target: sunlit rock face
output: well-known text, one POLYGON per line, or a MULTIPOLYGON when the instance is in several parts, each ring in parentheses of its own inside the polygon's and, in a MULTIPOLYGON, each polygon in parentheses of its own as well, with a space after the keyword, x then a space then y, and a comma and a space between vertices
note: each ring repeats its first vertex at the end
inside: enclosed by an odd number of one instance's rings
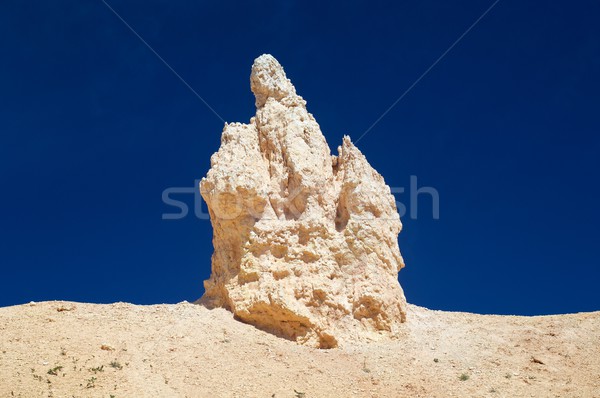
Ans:
POLYGON ((348 137, 344 137, 337 156, 333 156, 318 124, 306 108, 306 101, 299 95, 276 59, 270 55, 262 55, 254 61, 250 78, 251 87, 256 99, 256 114, 248 124, 234 123, 224 125, 220 149, 211 158, 211 168, 200 184, 201 194, 207 203, 214 232, 211 278, 205 282, 205 293, 201 300, 204 305, 226 307, 240 320, 282 337, 315 347, 329 348, 351 342, 396 338, 399 326, 406 318, 406 300, 396 275, 404 265, 397 243, 397 237, 402 227, 393 197, 380 174, 374 170, 348 137))

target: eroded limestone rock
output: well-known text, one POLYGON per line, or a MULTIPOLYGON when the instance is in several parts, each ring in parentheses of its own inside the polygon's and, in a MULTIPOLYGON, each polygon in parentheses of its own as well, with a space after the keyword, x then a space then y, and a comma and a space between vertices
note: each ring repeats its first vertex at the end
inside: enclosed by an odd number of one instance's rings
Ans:
POLYGON ((211 157, 211 168, 201 183, 201 194, 207 203, 214 231, 211 278, 204 283, 206 291, 201 301, 207 305, 225 307, 234 313, 238 319, 275 334, 311 346, 326 348, 353 341, 376 340, 395 337, 400 323, 405 320, 406 300, 397 279, 398 272, 404 265, 397 243, 397 236, 402 227, 393 197, 383 179, 369 164, 363 155, 346 136, 334 157, 317 123, 276 59, 269 55, 262 55, 252 64, 251 88, 256 98, 256 115, 248 124, 234 123, 225 125, 220 150, 211 157))

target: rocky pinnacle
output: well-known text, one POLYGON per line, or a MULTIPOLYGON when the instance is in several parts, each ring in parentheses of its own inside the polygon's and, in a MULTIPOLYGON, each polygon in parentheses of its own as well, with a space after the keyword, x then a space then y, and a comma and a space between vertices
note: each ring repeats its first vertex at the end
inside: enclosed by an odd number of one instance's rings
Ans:
POLYGON ((329 348, 357 341, 369 341, 396 338, 406 314, 406 301, 396 275, 404 265, 396 239, 402 227, 393 197, 380 174, 376 172, 348 137, 344 137, 337 156, 333 156, 319 126, 276 59, 266 53, 254 61, 250 77, 251 87, 256 99, 256 114, 248 124, 234 123, 224 125, 220 149, 211 158, 211 168, 200 184, 201 194, 207 203, 214 232, 211 277, 205 283, 205 293, 201 300, 205 305, 224 307, 234 313, 237 319, 284 338, 320 348, 329 348))

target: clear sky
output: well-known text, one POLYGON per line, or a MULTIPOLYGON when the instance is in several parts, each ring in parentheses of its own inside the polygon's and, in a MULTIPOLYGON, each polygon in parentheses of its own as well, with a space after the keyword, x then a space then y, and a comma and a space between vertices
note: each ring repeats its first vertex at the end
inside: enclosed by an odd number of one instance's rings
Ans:
MULTIPOLYGON (((433 219, 430 196, 420 195, 417 217, 405 215, 399 241, 407 266, 398 275, 409 302, 435 309, 507 314, 542 314, 600 310, 599 224, 600 140, 600 4, 596 1, 529 1, 501 0, 397 104, 357 145, 391 186, 409 188, 410 175, 418 177, 418 185, 434 187, 440 195, 439 219, 433 219)), ((162 215, 175 209, 162 201, 163 190, 173 187, 191 188, 208 171, 210 155, 218 149, 223 122, 132 33, 101 0, 69 1, 3 1, 0 7, 0 183, 2 187, 0 235, 0 306, 53 299, 93 302, 174 303, 202 296, 202 281, 210 276, 211 223, 190 213, 181 220, 163 220, 162 215)), ((346 133, 356 141, 488 8, 493 1, 206 1, 106 0, 224 120, 247 122, 254 113, 254 100, 248 85, 252 59, 263 53, 272 53, 281 63, 317 119, 333 151, 346 133)), ((172 196, 193 205, 192 193, 172 196)), ((409 207, 408 191, 396 197, 409 207)))

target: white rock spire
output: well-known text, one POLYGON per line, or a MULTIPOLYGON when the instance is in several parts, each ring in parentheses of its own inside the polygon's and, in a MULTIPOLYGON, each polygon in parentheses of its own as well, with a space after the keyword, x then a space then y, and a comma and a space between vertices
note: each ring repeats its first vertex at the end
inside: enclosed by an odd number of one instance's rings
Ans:
POLYGON ((256 98, 257 113, 248 124, 234 123, 225 125, 220 150, 211 157, 211 169, 201 183, 201 192, 208 206, 214 231, 211 278, 206 281, 202 302, 211 306, 222 306, 233 312, 238 319, 285 338, 320 348, 331 348, 351 341, 395 338, 406 313, 406 301, 396 275, 404 265, 397 243, 397 236, 402 227, 390 189, 348 137, 344 137, 338 156, 333 156, 317 123, 276 59, 266 53, 255 60, 251 74, 251 88, 256 98))

